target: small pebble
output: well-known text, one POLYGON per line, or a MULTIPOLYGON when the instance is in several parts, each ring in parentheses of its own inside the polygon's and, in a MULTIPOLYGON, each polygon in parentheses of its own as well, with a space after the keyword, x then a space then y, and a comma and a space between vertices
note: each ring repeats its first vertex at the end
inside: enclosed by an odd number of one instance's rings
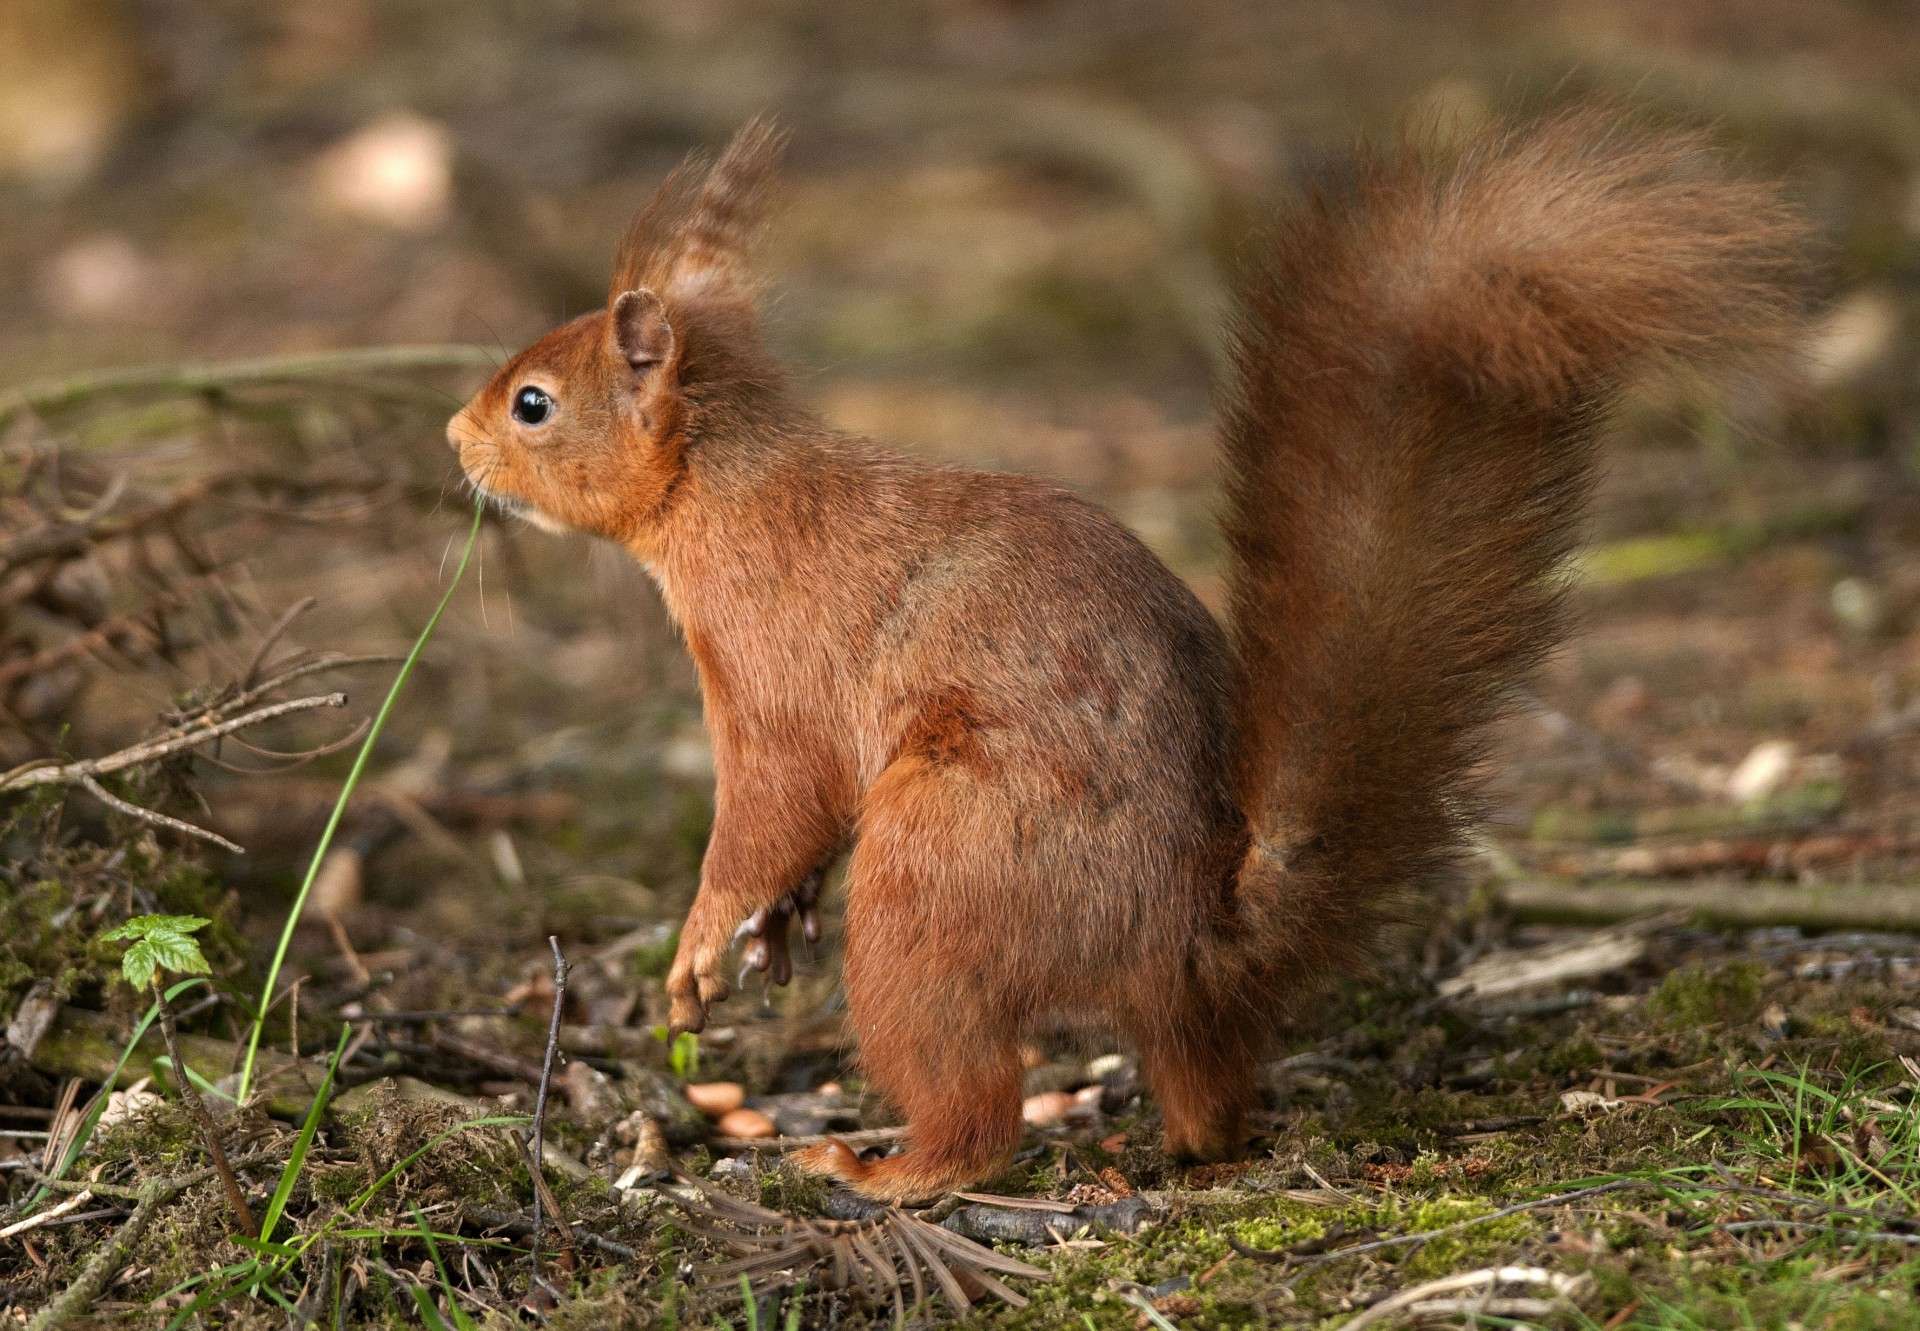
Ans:
POLYGON ((1049 1126, 1059 1123, 1066 1114, 1075 1107, 1075 1097, 1064 1092, 1050 1091, 1030 1096, 1023 1102, 1022 1117, 1029 1124, 1036 1126, 1049 1126))
POLYGON ((744 1089, 740 1084, 729 1082, 691 1084, 686 1087, 684 1093, 688 1102, 711 1117, 718 1118, 741 1108, 744 1102, 744 1089))
POLYGON ((771 1118, 757 1110, 746 1108, 736 1108, 720 1116, 717 1125, 718 1132, 724 1136, 739 1138, 770 1138, 778 1135, 778 1129, 771 1118))
POLYGON ((744 1158, 726 1157, 714 1162, 710 1168, 708 1177, 716 1181, 737 1180, 750 1180, 754 1174, 751 1163, 744 1158))

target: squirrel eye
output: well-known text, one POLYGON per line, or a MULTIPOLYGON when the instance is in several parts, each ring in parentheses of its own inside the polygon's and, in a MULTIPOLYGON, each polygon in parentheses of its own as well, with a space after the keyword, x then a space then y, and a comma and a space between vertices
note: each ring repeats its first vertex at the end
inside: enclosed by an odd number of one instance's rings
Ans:
POLYGON ((537 387, 524 386, 514 396, 511 411, 513 418, 526 426, 537 426, 546 421, 556 405, 550 395, 537 387))

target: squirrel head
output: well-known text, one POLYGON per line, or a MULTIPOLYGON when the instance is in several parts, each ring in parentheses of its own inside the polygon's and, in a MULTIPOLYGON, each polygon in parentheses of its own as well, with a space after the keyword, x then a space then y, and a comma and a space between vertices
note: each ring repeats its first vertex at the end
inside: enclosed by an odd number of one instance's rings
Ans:
POLYGON ((766 120, 756 120, 737 133, 711 169, 692 157, 669 176, 656 197, 629 225, 616 255, 607 306, 558 327, 513 357, 450 421, 446 434, 468 478, 481 492, 544 529, 579 531, 644 546, 686 465, 688 448, 703 427, 779 379, 760 347, 755 296, 746 263, 784 137, 766 120))

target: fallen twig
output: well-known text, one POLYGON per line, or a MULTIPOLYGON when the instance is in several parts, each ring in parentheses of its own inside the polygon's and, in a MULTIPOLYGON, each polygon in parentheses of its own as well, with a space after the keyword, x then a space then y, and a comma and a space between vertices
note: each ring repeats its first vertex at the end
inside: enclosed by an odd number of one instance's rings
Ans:
POLYGON ((1403 1291, 1367 1309, 1346 1324, 1345 1331, 1357 1331, 1380 1324, 1395 1316, 1443 1296, 1465 1290, 1482 1289, 1489 1295, 1502 1284, 1517 1284, 1550 1288, 1562 1299, 1571 1299, 1590 1283, 1590 1278, 1583 1275, 1570 1276, 1530 1267, 1498 1267, 1459 1273, 1433 1280, 1403 1291))
MULTIPOLYGON (((462 1203, 460 1210, 464 1215, 483 1227, 519 1236, 528 1236, 535 1232, 534 1221, 525 1215, 462 1203)), ((633 1261, 639 1251, 630 1246, 577 1227, 569 1226, 572 1238, 582 1246, 593 1248, 623 1261, 633 1261)))
POLYGON ((6 1239, 50 1223, 57 1218, 75 1210, 93 1197, 93 1191, 83 1188, 52 1208, 0 1229, 0 1239, 6 1239))
POLYGON ((342 707, 348 699, 343 692, 289 700, 260 707, 238 716, 226 716, 177 727, 167 733, 98 758, 61 763, 51 759, 39 759, 0 775, 0 793, 59 784, 78 786, 106 805, 128 816, 221 846, 234 853, 245 853, 241 846, 211 831, 133 803, 110 793, 97 778, 159 759, 270 720, 323 707, 342 707))
POLYGON ((842 1143, 857 1151, 873 1146, 889 1144, 904 1137, 907 1130, 903 1126, 813 1135, 780 1136, 761 1138, 716 1137, 711 1139, 710 1145, 721 1151, 787 1151, 836 1142, 842 1143))
POLYGON ((76 784, 86 777, 96 778, 145 763, 272 719, 324 707, 344 707, 348 696, 337 693, 294 699, 262 707, 240 716, 183 727, 165 736, 136 744, 102 757, 61 764, 51 759, 39 759, 0 775, 0 792, 25 789, 51 784, 76 784))
POLYGON ((29 1323, 26 1331, 46 1331, 86 1315, 112 1278, 119 1272, 132 1250, 142 1239, 157 1217, 163 1204, 176 1196, 189 1185, 177 1179, 162 1179, 149 1182, 141 1191, 141 1197, 127 1221, 105 1245, 89 1259, 76 1278, 29 1323))
POLYGON ((531 1131, 530 1171, 534 1179, 535 1191, 533 1208, 534 1228, 531 1240, 530 1262, 535 1288, 540 1284, 540 1271, 542 1199, 548 1192, 541 1166, 544 1148, 544 1124, 549 1095, 553 1065, 558 1045, 569 967, 565 960, 556 936, 549 936, 549 942, 554 960, 554 995, 547 1042, 539 1079, 534 1118, 531 1131))
POLYGON ((20 386, 0 395, 0 427, 22 412, 42 412, 70 406, 91 397, 123 393, 157 392, 188 396, 248 385, 265 385, 320 380, 373 372, 440 369, 494 369, 498 358, 481 347, 460 345, 417 345, 368 348, 270 357, 219 364, 191 362, 138 367, 94 373, 20 386))

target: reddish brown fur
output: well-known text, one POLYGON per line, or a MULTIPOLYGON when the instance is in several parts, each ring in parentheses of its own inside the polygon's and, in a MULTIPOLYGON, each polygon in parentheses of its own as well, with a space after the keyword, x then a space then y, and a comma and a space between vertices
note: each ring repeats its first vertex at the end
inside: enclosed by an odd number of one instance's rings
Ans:
POLYGON ((791 402, 758 337, 743 256, 778 141, 763 125, 746 130, 704 180, 680 172, 624 241, 609 309, 575 320, 515 357, 448 427, 469 476, 532 517, 621 541, 650 568, 698 663, 718 774, 714 833, 668 985, 674 1027, 697 1030, 719 996, 732 932, 849 846, 845 980, 866 1076, 907 1114, 913 1149, 873 1164, 833 1147, 804 1160, 877 1198, 916 1198, 980 1178, 1008 1156, 1020 1136, 1020 1044, 1036 1027, 1093 1021, 1132 1039, 1164 1112, 1169 1151, 1209 1159, 1238 1151, 1265 1033, 1307 986, 1364 960, 1397 893, 1447 865, 1470 813, 1477 736, 1521 673, 1561 631, 1553 569, 1570 547, 1587 488, 1593 427, 1622 373, 1647 359, 1766 338, 1787 314, 1779 283, 1796 233, 1766 190, 1717 180, 1690 138, 1630 138, 1589 116, 1479 142, 1448 166, 1411 152, 1366 168, 1352 200, 1321 202, 1284 227, 1242 322, 1239 390, 1226 428, 1234 640, 1136 539, 1100 510, 1043 481, 935 467, 835 432, 791 402), (536 430, 507 415, 513 392, 528 382, 552 391, 560 409, 536 430))

